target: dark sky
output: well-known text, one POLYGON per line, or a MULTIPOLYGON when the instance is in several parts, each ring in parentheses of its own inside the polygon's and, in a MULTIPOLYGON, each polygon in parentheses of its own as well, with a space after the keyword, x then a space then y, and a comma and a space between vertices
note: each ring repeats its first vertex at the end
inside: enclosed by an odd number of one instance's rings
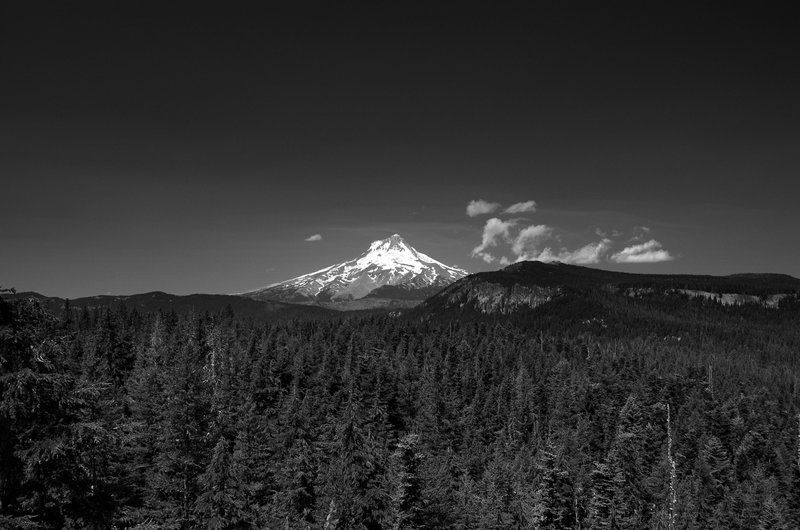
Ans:
POLYGON ((244 291, 356 256, 373 240, 399 232, 414 246, 440 260, 476 272, 500 267, 500 256, 514 260, 513 243, 525 226, 546 224, 550 240, 537 242, 564 257, 606 238, 608 250, 591 265, 616 270, 693 273, 780 272, 800 276, 800 50, 796 19, 779 4, 752 3, 745 9, 699 2, 594 3, 590 10, 573 1, 522 12, 487 1, 481 7, 359 7, 299 2, 295 11, 252 10, 219 2, 214 10, 170 2, 109 2, 103 7, 74 3, 4 2, 0 14, 0 285, 70 297, 163 290, 175 293, 244 291), (618 263, 612 257, 626 248, 652 241, 672 259, 655 263, 618 263), (471 255, 492 215, 509 224, 511 230, 493 240, 491 264, 471 255), (466 204, 479 199, 502 204, 493 213, 469 218, 466 204), (500 214, 510 204, 533 200, 538 209, 518 215, 500 214))

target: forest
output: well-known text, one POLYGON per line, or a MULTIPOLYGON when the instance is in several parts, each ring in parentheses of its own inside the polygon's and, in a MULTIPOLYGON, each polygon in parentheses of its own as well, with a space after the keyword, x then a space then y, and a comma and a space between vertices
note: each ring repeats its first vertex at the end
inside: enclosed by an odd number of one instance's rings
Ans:
POLYGON ((68 309, 54 315, 37 299, 0 300, 0 529, 198 529, 800 529, 800 311, 795 303, 776 308, 726 308, 697 300, 612 301, 589 298, 543 308, 523 319, 427 319, 387 313, 363 314, 332 319, 257 320, 238 316, 232 311, 184 315, 163 311, 142 313, 122 307, 68 309))

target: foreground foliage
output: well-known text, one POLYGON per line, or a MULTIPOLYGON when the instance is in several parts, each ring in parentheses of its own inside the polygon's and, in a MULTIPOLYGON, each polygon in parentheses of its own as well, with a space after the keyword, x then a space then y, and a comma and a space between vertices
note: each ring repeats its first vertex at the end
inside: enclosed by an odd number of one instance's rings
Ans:
POLYGON ((593 320, 566 325, 550 316, 524 325, 410 322, 388 316, 254 325, 229 313, 186 318, 164 313, 141 315, 124 309, 64 313, 54 318, 35 301, 0 302, 0 528, 800 528, 800 431, 798 426, 798 311, 701 310, 691 326, 676 322, 668 334, 646 314, 626 328, 593 320))

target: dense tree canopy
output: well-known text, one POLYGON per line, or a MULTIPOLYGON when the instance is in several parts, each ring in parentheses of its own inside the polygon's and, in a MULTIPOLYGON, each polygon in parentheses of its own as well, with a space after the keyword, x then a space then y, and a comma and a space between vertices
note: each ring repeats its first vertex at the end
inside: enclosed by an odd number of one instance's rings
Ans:
POLYGON ((164 312, 140 314, 122 309, 68 310, 56 318, 34 300, 0 301, 0 528, 254 529, 259 528, 391 529, 726 528, 800 528, 800 391, 798 361, 800 330, 797 308, 767 309, 715 308, 696 303, 678 309, 692 317, 676 320, 667 304, 614 308, 597 299, 555 307, 526 322, 409 320, 384 314, 319 321, 253 322, 227 312, 182 317, 164 312))

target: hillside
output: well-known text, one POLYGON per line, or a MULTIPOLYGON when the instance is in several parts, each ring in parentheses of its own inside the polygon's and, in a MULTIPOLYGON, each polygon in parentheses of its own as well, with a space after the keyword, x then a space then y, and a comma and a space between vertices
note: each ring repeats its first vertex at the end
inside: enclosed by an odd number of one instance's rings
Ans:
POLYGON ((509 315, 530 310, 558 299, 577 296, 585 298, 588 294, 641 299, 664 298, 676 300, 691 298, 709 300, 726 305, 740 305, 751 304, 777 307, 782 301, 796 298, 800 290, 800 280, 791 276, 778 274, 738 274, 727 276, 695 275, 663 275, 624 273, 566 264, 533 261, 514 264, 498 271, 479 273, 461 279, 426 300, 414 314, 441 317, 475 314, 492 315, 509 315))
MULTIPOLYGON (((142 294, 116 296, 106 295, 70 299, 67 304, 74 309, 92 309, 105 308, 114 309, 124 306, 129 310, 134 309, 142 313, 151 313, 161 311, 168 312, 173 311, 180 315, 202 314, 206 312, 213 314, 221 311, 230 306, 234 313, 241 317, 259 319, 330 318, 338 313, 323 308, 282 302, 255 300, 238 296, 209 294, 175 295, 156 291, 142 294)), ((33 292, 21 292, 14 294, 6 294, 2 296, 8 300, 31 298, 39 299, 49 310, 58 314, 62 313, 67 302, 64 298, 46 296, 33 292)))

